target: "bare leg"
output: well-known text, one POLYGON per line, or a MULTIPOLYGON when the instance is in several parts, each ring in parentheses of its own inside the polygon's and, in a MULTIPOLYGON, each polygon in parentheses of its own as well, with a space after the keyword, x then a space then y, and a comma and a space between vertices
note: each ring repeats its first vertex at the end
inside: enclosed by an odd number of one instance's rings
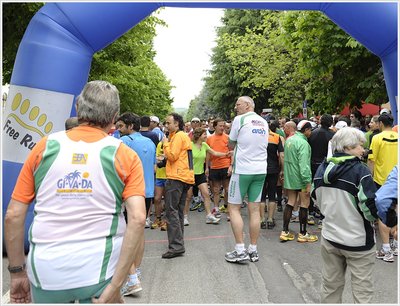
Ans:
MULTIPOLYGON (((228 203, 228 209, 230 213, 231 221, 231 226, 233 233, 235 237, 236 244, 242 244, 243 242, 243 230, 244 226, 242 218, 240 214, 241 205, 239 204, 234 204, 228 203)), ((259 219, 258 222, 257 226, 259 229, 259 219)))
MULTIPOLYGON (((248 208, 250 221, 249 225, 250 239, 250 243, 253 245, 257 245, 257 243, 260 231, 260 202, 248 202, 248 208)), ((232 221, 232 212, 231 214, 231 223, 232 221)), ((242 236, 242 243, 243 241, 243 234, 242 236)), ((236 205, 239 207, 240 209, 240 205, 236 205)), ((243 232, 243 227, 242 229, 242 234, 243 232)), ((242 217, 239 214, 240 218, 242 217)))
POLYGON ((199 185, 198 188, 200 191, 204 199, 204 206, 207 214, 211 213, 211 202, 208 190, 207 183, 203 183, 199 185))
POLYGON ((193 189, 193 187, 190 187, 187 193, 187 194, 184 210, 184 215, 187 215, 189 210, 189 206, 192 195, 193 189))

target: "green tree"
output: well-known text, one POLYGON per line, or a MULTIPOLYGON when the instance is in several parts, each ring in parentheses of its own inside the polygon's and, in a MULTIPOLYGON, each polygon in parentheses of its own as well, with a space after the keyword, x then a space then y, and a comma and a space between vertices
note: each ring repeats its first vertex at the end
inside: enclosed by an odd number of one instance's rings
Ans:
POLYGON ((165 23, 152 14, 104 49, 96 53, 93 57, 89 80, 101 79, 106 80, 115 85, 120 90, 121 108, 121 112, 130 111, 137 113, 139 115, 156 115, 162 118, 166 117, 173 109, 171 105, 173 101, 170 94, 172 87, 164 74, 154 61, 155 51, 154 52, 153 40, 156 34, 155 27, 158 24, 165 25, 165 23))
POLYGON ((226 53, 227 48, 223 43, 222 38, 225 34, 230 35, 244 35, 247 28, 251 29, 256 28, 262 23, 262 10, 226 10, 222 19, 223 26, 217 29, 217 46, 213 48, 212 52, 211 61, 212 69, 207 72, 208 76, 204 78, 209 95, 206 102, 214 108, 216 113, 220 113, 225 114, 225 117, 230 117, 236 115, 233 111, 235 103, 240 96, 246 95, 254 98, 256 105, 256 111, 260 113, 263 108, 269 107, 268 100, 270 96, 269 90, 261 90, 256 93, 255 88, 246 88, 241 85, 246 78, 235 72, 232 62, 226 53))
POLYGON ((311 11, 297 12, 291 11, 285 13, 282 23, 282 41, 289 50, 298 54, 299 62, 299 71, 305 74, 309 80, 306 89, 306 99, 314 99, 313 109, 316 113, 329 112, 333 113, 344 108, 349 102, 351 106, 361 107, 361 101, 378 104, 387 101, 387 93, 382 71, 382 64, 380 58, 373 54, 347 34, 322 13, 317 11, 311 11))
POLYGON ((217 112, 214 107, 208 103, 209 95, 209 91, 204 85, 200 93, 200 94, 190 101, 189 109, 185 117, 185 121, 190 121, 194 117, 199 117, 200 119, 204 119, 208 120, 208 118, 213 117, 220 117, 226 120, 231 119, 229 114, 217 112))
POLYGON ((307 81, 305 75, 298 72, 298 52, 288 52, 281 42, 281 20, 285 12, 279 11, 269 11, 267 10, 260 13, 264 21, 258 26, 251 29, 247 28, 244 35, 228 34, 224 34, 220 41, 222 46, 226 48, 225 53, 231 62, 235 71, 242 79, 241 88, 254 89, 254 94, 256 97, 265 90, 269 90, 269 94, 268 104, 273 108, 273 112, 288 115, 291 107, 294 111, 300 111, 302 102, 305 98, 305 85, 307 81))
POLYGON ((36 13, 45 3, 40 3, 28 2, 24 3, 8 2, 4 2, 2 5, 3 23, 2 32, 3 44, 2 61, 3 65, 2 78, 2 84, 5 85, 6 83, 10 84, 13 68, 18 48, 29 22, 36 13))

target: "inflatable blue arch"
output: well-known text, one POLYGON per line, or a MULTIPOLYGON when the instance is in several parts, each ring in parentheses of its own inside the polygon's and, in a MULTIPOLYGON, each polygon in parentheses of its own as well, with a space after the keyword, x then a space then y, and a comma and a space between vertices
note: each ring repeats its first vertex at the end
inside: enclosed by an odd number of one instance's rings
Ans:
MULTIPOLYGON (((251 3, 247 2, 161 3, 126 3, 108 3, 100 2, 72 3, 46 3, 32 19, 20 44, 13 71, 7 105, 5 110, 2 133, 3 145, 3 218, 19 173, 28 154, 37 141, 45 135, 64 129, 64 121, 71 116, 75 116, 75 98, 83 88, 87 81, 91 64, 92 56, 118 38, 160 7, 211 8, 288 10, 319 10, 369 50, 381 58, 391 108, 397 125, 398 65, 397 34, 398 24, 398 2, 355 2, 351 3, 329 2, 296 3, 282 2, 251 3)), ((26 235, 33 218, 32 204, 26 220, 26 235)), ((26 240, 25 247, 29 248, 26 240)))

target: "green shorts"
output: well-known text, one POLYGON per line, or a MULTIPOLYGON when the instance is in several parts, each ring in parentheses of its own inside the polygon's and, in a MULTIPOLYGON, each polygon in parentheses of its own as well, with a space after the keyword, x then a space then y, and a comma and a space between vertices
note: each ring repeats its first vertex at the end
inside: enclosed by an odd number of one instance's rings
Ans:
POLYGON ((34 303, 43 304, 48 303, 52 304, 57 303, 63 304, 70 303, 74 303, 76 299, 81 303, 92 304, 91 297, 99 298, 106 286, 111 282, 112 278, 110 278, 105 281, 95 285, 72 289, 64 290, 46 290, 40 289, 36 287, 31 283, 31 293, 32 299, 34 303))
POLYGON ((249 174, 251 175, 243 174, 232 174, 229 185, 228 194, 228 202, 232 204, 241 204, 247 193, 248 197, 248 201, 257 203, 261 201, 261 197, 265 178, 267 174, 249 174))

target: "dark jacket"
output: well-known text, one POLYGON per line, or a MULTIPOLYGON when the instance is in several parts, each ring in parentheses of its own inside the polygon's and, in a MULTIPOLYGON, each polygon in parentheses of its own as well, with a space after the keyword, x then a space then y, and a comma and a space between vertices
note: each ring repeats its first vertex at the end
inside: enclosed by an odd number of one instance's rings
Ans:
POLYGON ((322 232, 322 236, 326 239, 333 245, 338 248, 350 251, 362 251, 371 249, 375 244, 375 234, 371 221, 377 220, 377 209, 375 203, 375 195, 376 187, 368 167, 362 164, 358 158, 345 153, 335 153, 332 157, 324 161, 318 169, 314 179, 311 195, 321 212, 325 217, 322 232))

